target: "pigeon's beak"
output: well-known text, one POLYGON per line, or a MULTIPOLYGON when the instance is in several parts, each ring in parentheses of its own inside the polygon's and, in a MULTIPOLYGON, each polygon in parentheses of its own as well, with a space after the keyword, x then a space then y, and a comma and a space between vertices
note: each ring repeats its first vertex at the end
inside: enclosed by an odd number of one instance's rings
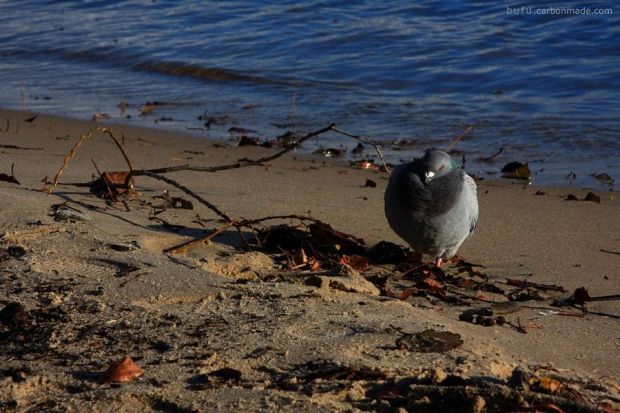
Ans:
POLYGON ((435 173, 431 171, 426 171, 425 174, 425 182, 430 182, 435 175, 435 173))

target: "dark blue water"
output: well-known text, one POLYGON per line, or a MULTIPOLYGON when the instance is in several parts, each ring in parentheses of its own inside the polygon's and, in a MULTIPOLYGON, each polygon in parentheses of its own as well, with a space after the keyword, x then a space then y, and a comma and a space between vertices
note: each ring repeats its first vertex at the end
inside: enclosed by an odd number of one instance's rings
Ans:
MULTIPOLYGON (((269 139, 290 130, 308 132, 336 122, 345 130, 382 142, 411 139, 409 147, 385 147, 390 162, 408 159, 427 147, 444 147, 468 125, 474 125, 473 131, 455 148, 466 153, 467 171, 484 176, 510 161, 530 162, 535 184, 601 186, 590 174, 606 173, 620 180, 620 8, 608 3, 565 1, 550 4, 566 9, 591 8, 591 14, 554 14, 535 5, 486 2, 333 1, 20 1, 0 1, 0 106, 21 109, 20 81, 30 110, 90 119, 94 113, 109 113, 113 122, 184 130, 201 127, 200 114, 217 119, 210 130, 194 132, 209 138, 228 138, 230 126, 253 129, 252 136, 269 139), (138 109, 148 101, 168 102, 148 116, 138 117, 138 109), (504 148, 493 164, 474 161, 491 155, 504 148), (121 118, 120 100, 130 105, 121 118), (569 183, 564 177, 573 171, 577 178, 569 183)), ((356 143, 332 133, 305 147, 311 153, 317 146, 354 148, 356 143)))

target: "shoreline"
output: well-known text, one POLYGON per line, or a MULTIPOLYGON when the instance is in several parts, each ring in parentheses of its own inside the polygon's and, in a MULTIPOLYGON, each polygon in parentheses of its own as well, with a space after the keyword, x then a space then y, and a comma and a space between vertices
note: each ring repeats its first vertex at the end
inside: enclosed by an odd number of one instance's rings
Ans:
MULTIPOLYGON (((602 166, 600 170, 591 170, 592 174, 587 174, 578 178, 568 179, 573 170, 566 176, 558 172, 559 163, 545 164, 544 154, 539 154, 537 159, 529 159, 532 178, 529 182, 533 187, 542 188, 554 187, 576 189, 589 189, 595 191, 607 191, 616 192, 614 178, 616 178, 610 164, 602 166), (551 180, 554 184, 545 184, 545 176, 550 170, 555 171, 551 180), (612 182, 595 178, 596 174, 611 176, 612 182), (536 183, 543 176, 543 184, 536 183)), ((67 122, 84 122, 96 125, 106 125, 110 127, 119 129, 126 128, 138 130, 146 130, 159 133, 176 135, 187 138, 196 138, 210 142, 233 141, 246 134, 231 131, 214 129, 205 129, 201 136, 199 127, 191 129, 188 125, 183 129, 169 125, 165 122, 157 123, 157 119, 147 118, 154 122, 147 125, 139 125, 122 118, 110 117, 96 121, 60 115, 50 114, 28 110, 6 109, 0 107, 0 111, 8 113, 27 113, 61 119, 67 122)), ((467 172, 480 179, 507 184, 524 184, 528 182, 503 178, 500 171, 503 165, 516 161, 526 162, 517 152, 499 162, 505 154, 495 157, 503 152, 503 147, 496 153, 483 153, 479 151, 467 152, 460 152, 458 143, 453 152, 454 157, 469 155, 465 161, 469 166, 467 172), (492 157, 487 161, 481 161, 475 157, 481 158, 485 156, 492 157)), ((304 150, 299 156, 314 159, 318 161, 327 160, 340 162, 346 164, 364 159, 362 156, 351 155, 350 151, 345 150, 344 155, 332 159, 315 155, 313 148, 304 150)), ((320 145, 315 149, 341 148, 352 149, 360 142, 342 135, 340 140, 326 142, 326 146, 320 145)), ((385 156, 393 160, 401 149, 388 144, 383 150, 385 156)), ((377 164, 379 161, 376 152, 367 144, 363 155, 370 156, 377 164)), ((257 139, 262 143, 269 139, 273 141, 274 137, 263 136, 259 133, 257 139)), ((463 141, 470 139, 475 130, 464 136, 463 141)), ((315 126, 317 130, 329 124, 315 126)), ((453 143, 455 136, 445 143, 453 143)), ((424 138, 420 138, 420 142, 429 142, 424 138)), ((248 135, 252 135, 254 131, 248 130, 248 135)), ((306 129, 301 135, 312 131, 306 129)), ((418 152, 422 153, 424 147, 420 147, 418 152)), ((313 139, 306 144, 312 145, 313 139)), ((243 132, 245 128, 236 128, 243 132)), ((283 134, 287 129, 281 129, 283 134)), ((202 120, 197 123, 202 124, 202 120)))
MULTIPOLYGON (((11 118, 9 131, 0 133, 2 173, 11 174, 11 163, 21 186, 0 182, 1 247, 20 246, 27 252, 21 258, 6 258, 1 300, 20 302, 34 315, 55 307, 65 312, 68 319, 48 325, 56 334, 43 340, 45 356, 13 356, 7 369, 29 368, 22 382, 8 376, 0 379, 0 395, 16 401, 17 409, 32 406, 50 393, 61 407, 108 409, 127 405, 136 410, 156 408, 157 403, 192 410, 203 408, 240 409, 331 409, 335 410, 371 408, 373 401, 366 395, 373 383, 354 385, 343 393, 291 391, 272 384, 280 378, 304 377, 312 360, 387 371, 396 378, 416 377, 420 382, 445 373, 475 379, 488 376, 507 381, 517 367, 538 372, 546 365, 597 402, 620 400, 617 318, 591 315, 584 318, 541 315, 535 308, 525 308, 508 319, 540 326, 525 334, 503 327, 488 328, 458 321, 461 307, 419 297, 404 300, 291 282, 256 281, 274 265, 264 254, 241 254, 230 246, 240 241, 234 229, 178 257, 185 265, 173 261, 161 250, 205 236, 222 225, 211 212, 194 201, 194 211, 172 210, 153 217, 152 206, 165 188, 175 197, 183 193, 161 182, 143 177, 136 178, 136 189, 143 195, 135 200, 130 211, 89 194, 88 189, 60 184, 49 197, 40 190, 45 175, 50 181, 81 134, 103 124, 45 115, 25 123, 30 112, 0 110, 0 129, 4 130, 4 118, 11 118), (432 328, 461 334, 464 347, 444 353, 416 353, 393 349, 396 335, 390 324, 410 333, 432 328), (125 351, 147 372, 143 378, 117 387, 100 384, 94 378, 125 351), (241 383, 190 390, 193 381, 223 367, 242 371, 241 383), (92 217, 89 223, 55 222, 50 206, 68 201, 92 217), (598 397, 586 385, 595 382, 604 389, 598 397), (110 244, 133 246, 124 252, 110 250, 110 244), (185 227, 174 234, 161 221, 185 227), (125 275, 122 268, 140 268, 125 275)), ((489 279, 501 285, 507 277, 564 287, 569 297, 576 288, 585 287, 592 297, 618 293, 620 255, 603 251, 620 251, 620 206, 614 192, 596 191, 602 202, 564 200, 571 193, 582 199, 589 190, 559 187, 535 187, 484 180, 478 183, 480 218, 476 232, 458 251, 470 262, 481 264, 489 279)), ((338 160, 316 159, 291 153, 262 166, 212 173, 180 172, 169 175, 233 217, 250 219, 283 214, 308 214, 372 245, 382 240, 403 244, 389 228, 383 214, 383 193, 389 174, 352 168, 338 160), (363 186, 368 178, 378 184, 376 188, 363 186)), ((241 158, 259 159, 273 151, 254 147, 213 147, 213 141, 168 131, 113 125, 116 136, 124 136, 127 153, 138 169, 191 164, 209 165, 234 163, 241 158)), ((85 141, 62 175, 61 182, 88 182, 95 171, 91 157, 102 172, 127 170, 125 162, 110 137, 98 134, 85 141)), ((620 316, 613 302, 590 302, 589 310, 620 316)), ((550 307, 548 301, 526 303, 531 307, 550 307)), ((406 289, 412 280, 394 282, 406 289)))

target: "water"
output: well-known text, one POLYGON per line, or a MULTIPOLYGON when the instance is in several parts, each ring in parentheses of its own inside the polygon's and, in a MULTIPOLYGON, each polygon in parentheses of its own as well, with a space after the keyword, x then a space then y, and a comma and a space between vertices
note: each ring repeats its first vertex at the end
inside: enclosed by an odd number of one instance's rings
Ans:
MULTIPOLYGON (((414 157, 427 147, 445 148, 468 124, 475 128, 455 149, 466 152, 468 172, 490 177, 509 161, 529 162, 534 175, 533 184, 603 186, 590 175, 604 172, 620 180, 620 9, 610 4, 585 4, 585 8, 610 8, 611 14, 569 15, 536 14, 539 6, 524 4, 507 5, 491 2, 369 1, 126 1, 5 1, 0 1, 0 106, 19 110, 22 106, 19 83, 23 85, 28 110, 89 119, 96 113, 109 113, 112 122, 182 130, 201 127, 200 114, 220 120, 207 131, 193 131, 206 138, 228 138, 230 126, 252 129, 251 137, 272 138, 289 130, 305 133, 336 122, 343 129, 384 143, 410 138, 412 146, 383 148, 390 163, 414 157), (138 109, 148 101, 166 102, 149 116, 137 117, 138 109), (494 163, 476 162, 476 158, 490 156, 504 148, 494 163), (130 105, 121 118, 120 100, 130 105), (577 176, 573 181, 564 178, 572 172, 577 176)), ((320 147, 347 147, 349 152, 357 143, 332 133, 305 145, 309 153, 320 147)), ((583 9, 585 3, 566 0, 554 7, 583 9)))

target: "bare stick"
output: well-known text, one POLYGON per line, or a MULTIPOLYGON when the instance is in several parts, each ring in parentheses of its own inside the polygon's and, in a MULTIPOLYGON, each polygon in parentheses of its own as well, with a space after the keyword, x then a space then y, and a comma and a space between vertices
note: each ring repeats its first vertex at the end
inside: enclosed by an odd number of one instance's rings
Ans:
MULTIPOLYGON (((309 133, 298 140, 288 145, 279 152, 273 155, 254 160, 243 161, 232 164, 207 167, 199 167, 186 165, 174 167, 151 169, 147 170, 150 172, 157 173, 162 173, 180 171, 191 171, 214 172, 258 165, 271 161, 280 157, 298 147, 305 141, 331 130, 336 125, 331 123, 331 125, 314 132, 309 133)), ((132 177, 132 171, 128 175, 126 182, 132 177)))
POLYGON ((108 182, 103 176, 94 160, 94 159, 91 158, 91 162, 92 162, 101 180, 106 186, 110 200, 115 201, 116 201, 116 199, 110 186, 108 182))
POLYGON ((21 80, 19 83, 19 87, 21 95, 22 103, 22 110, 24 111, 26 110, 25 97, 24 91, 23 88, 21 80))
POLYGON ((373 146, 379 157, 386 172, 390 173, 391 172, 386 163, 377 143, 373 142, 361 137, 342 130, 338 128, 336 128, 334 124, 330 129, 336 132, 352 138, 369 145, 373 146))
POLYGON ((233 222, 228 222, 225 226, 203 238, 195 240, 181 247, 175 248, 167 252, 171 254, 176 254, 182 252, 186 252, 197 245, 203 243, 207 244, 210 240, 232 226, 233 226, 233 222))
POLYGON ((469 132, 473 129, 473 126, 469 125, 471 126, 467 126, 465 130, 444 150, 446 152, 450 152, 459 141, 469 132))
POLYGON ((326 224, 319 220, 306 215, 294 214, 289 214, 287 215, 281 215, 269 216, 261 218, 250 220, 243 220, 238 222, 237 225, 242 226, 249 226, 253 224, 261 223, 261 222, 269 220, 282 219, 296 219, 302 221, 311 221, 320 224, 326 224))
POLYGON ((71 150, 70 154, 65 158, 63 164, 55 176, 54 181, 52 185, 48 190, 48 196, 52 191, 58 184, 60 175, 63 173, 64 169, 72 158, 74 157, 78 149, 86 139, 92 136, 95 132, 99 132, 108 134, 114 141, 120 150, 128 165, 130 170, 132 171, 135 169, 125 151, 123 146, 120 142, 116 137, 111 129, 104 127, 96 127, 90 131, 86 134, 81 135, 78 141, 71 150))
POLYGON ((165 176, 146 170, 133 170, 129 173, 124 185, 128 190, 126 193, 126 197, 129 195, 129 178, 133 176, 148 176, 155 179, 163 181, 181 190, 204 205, 226 221, 233 224, 235 221, 215 206, 188 188, 165 176))

